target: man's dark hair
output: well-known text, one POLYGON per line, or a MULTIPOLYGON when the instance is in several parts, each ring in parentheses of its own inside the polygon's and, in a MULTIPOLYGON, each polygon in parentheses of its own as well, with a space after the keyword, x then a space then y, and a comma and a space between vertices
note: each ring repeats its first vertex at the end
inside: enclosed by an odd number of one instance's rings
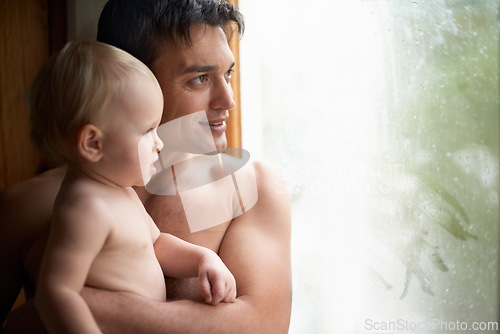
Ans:
POLYGON ((237 8, 223 0, 109 0, 105 6, 99 18, 97 40, 120 48, 128 52, 143 62, 150 68, 159 55, 161 47, 167 42, 182 43, 187 46, 191 45, 190 30, 191 25, 198 23, 222 28, 230 39, 233 32, 232 24, 236 25, 240 38, 243 33, 244 27, 244 18, 237 8))

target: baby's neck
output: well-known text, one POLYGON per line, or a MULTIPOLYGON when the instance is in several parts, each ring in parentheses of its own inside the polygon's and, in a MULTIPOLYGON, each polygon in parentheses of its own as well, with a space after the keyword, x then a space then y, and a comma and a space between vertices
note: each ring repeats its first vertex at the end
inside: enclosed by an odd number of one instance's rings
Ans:
POLYGON ((69 164, 67 168, 65 179, 72 181, 79 181, 93 183, 97 185, 108 187, 111 189, 121 190, 125 188, 110 179, 104 175, 90 168, 86 168, 81 166, 76 166, 69 164))

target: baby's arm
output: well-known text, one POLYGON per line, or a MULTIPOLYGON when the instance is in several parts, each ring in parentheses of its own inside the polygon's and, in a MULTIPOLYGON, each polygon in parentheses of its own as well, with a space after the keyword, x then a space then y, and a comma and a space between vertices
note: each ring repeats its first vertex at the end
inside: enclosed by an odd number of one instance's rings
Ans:
POLYGON ((155 252, 163 271, 166 276, 179 278, 194 277, 199 277, 200 292, 204 298, 206 303, 215 305, 221 302, 234 302, 236 295, 236 283, 233 276, 216 253, 206 248, 189 243, 169 234, 164 233, 160 233, 154 245, 155 252))
POLYGON ((99 207, 98 200, 89 199, 86 203, 81 203, 54 214, 48 246, 44 256, 35 301, 38 310, 44 324, 50 333, 101 333, 87 305, 80 294, 86 280, 92 262, 101 249, 109 232, 109 224, 105 224, 105 220, 102 215, 107 211, 99 207))

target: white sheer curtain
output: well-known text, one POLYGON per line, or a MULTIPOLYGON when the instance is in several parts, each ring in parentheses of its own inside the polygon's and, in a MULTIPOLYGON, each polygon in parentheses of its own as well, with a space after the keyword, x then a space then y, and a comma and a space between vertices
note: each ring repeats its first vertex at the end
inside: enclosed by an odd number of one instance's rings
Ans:
POLYGON ((469 332, 494 333, 499 310, 498 303, 499 184, 498 173, 500 111, 499 92, 499 16, 497 0, 466 1, 324 0, 309 2, 294 0, 240 0, 239 5, 246 18, 247 28, 241 44, 243 145, 254 157, 271 161, 280 166, 287 180, 293 212, 293 262, 294 300, 290 333, 420 333, 469 332))

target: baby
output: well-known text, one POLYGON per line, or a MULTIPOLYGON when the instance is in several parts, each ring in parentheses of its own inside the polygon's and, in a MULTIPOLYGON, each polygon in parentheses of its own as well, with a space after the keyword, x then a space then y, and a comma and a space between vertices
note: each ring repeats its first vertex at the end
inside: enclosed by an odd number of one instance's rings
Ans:
POLYGON ((236 295, 235 279, 217 255, 211 250, 185 242, 169 234, 161 233, 144 208, 132 186, 144 186, 155 173, 154 164, 163 145, 157 134, 163 108, 163 99, 160 87, 152 72, 142 63, 122 50, 99 42, 70 42, 44 65, 33 83, 30 100, 32 130, 31 135, 35 144, 47 158, 56 164, 66 164, 67 170, 54 206, 50 236, 44 257, 36 293, 35 302, 44 324, 51 333, 79 332, 84 333, 100 333, 99 329, 87 305, 80 295, 83 285, 107 290, 130 292, 158 300, 166 300, 166 289, 164 275, 171 277, 198 277, 202 295, 207 303, 234 302, 236 295))

